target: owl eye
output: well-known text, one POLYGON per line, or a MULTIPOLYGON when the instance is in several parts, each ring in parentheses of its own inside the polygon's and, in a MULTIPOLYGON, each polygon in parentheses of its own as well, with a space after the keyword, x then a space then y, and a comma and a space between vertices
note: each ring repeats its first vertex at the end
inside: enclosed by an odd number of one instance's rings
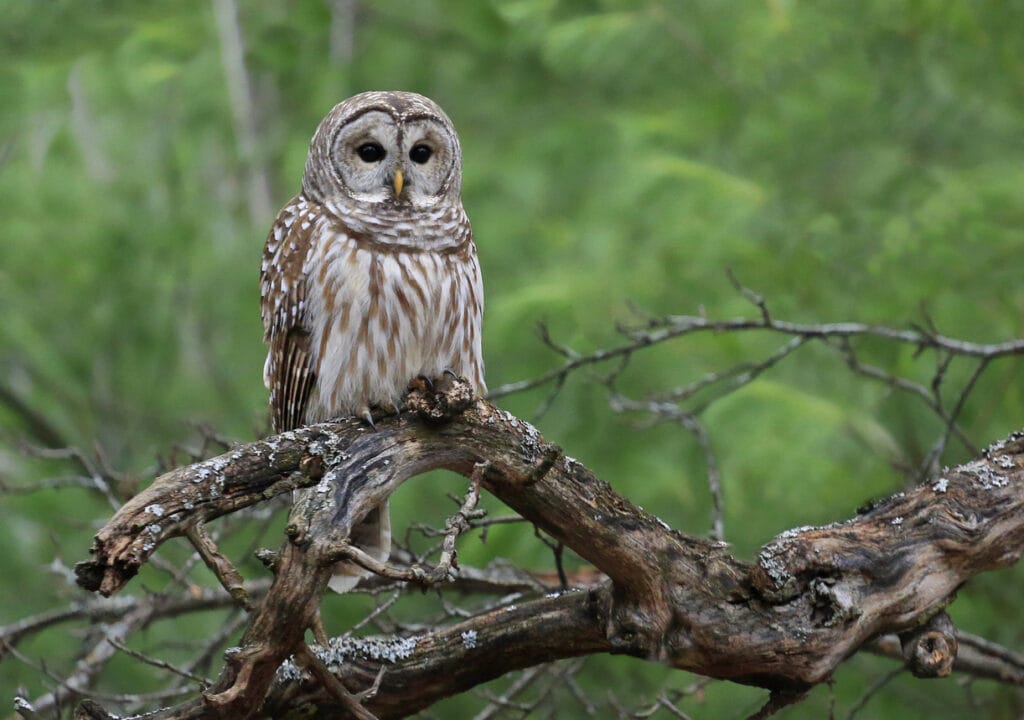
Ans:
POLYGON ((409 158, 414 162, 418 164, 423 164, 427 162, 431 156, 433 152, 429 146, 422 144, 417 144, 409 151, 409 158))
POLYGON ((383 147, 379 143, 369 142, 359 146, 356 151, 361 160, 368 163, 374 163, 378 162, 384 158, 386 153, 383 147))

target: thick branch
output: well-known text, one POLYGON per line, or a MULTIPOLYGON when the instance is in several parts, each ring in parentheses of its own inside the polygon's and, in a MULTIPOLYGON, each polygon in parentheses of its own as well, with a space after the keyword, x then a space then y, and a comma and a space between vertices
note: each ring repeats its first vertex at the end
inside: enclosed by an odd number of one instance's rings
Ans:
POLYGON ((470 476, 476 462, 490 463, 481 485, 607 574, 613 585, 585 593, 570 593, 474 618, 465 623, 401 641, 408 652, 380 656, 354 649, 336 672, 352 693, 369 687, 384 665, 379 691, 367 706, 382 717, 400 716, 509 670, 560 657, 608 650, 658 660, 682 669, 784 691, 797 691, 827 679, 843 659, 880 633, 906 631, 937 615, 963 582, 979 572, 1015 563, 1024 547, 1024 435, 1014 435, 971 463, 889 500, 844 524, 784 532, 749 565, 730 556, 723 544, 685 536, 630 503, 522 421, 480 401, 451 422, 436 425, 410 414, 381 422, 375 432, 356 422, 327 423, 280 435, 164 477, 122 509, 97 537, 92 559, 79 567, 82 584, 110 593, 120 588, 157 543, 175 533, 168 529, 150 533, 151 505, 175 508, 177 526, 230 511, 297 485, 320 481, 293 510, 275 581, 224 673, 205 701, 164 711, 153 717, 243 717, 256 710, 277 677, 266 703, 273 705, 311 697, 330 703, 321 691, 276 669, 296 647, 316 610, 319 594, 352 526, 407 478, 439 466, 470 476), (221 494, 211 497, 209 472, 217 466, 221 494), (194 497, 203 501, 188 511, 184 499, 194 497))
POLYGON ((95 537, 91 552, 94 559, 76 565, 79 584, 83 587, 109 596, 120 589, 163 542, 172 537, 183 535, 193 526, 263 501, 281 493, 311 484, 320 478, 320 455, 310 448, 323 434, 308 431, 300 435, 287 433, 245 446, 207 461, 170 471, 156 479, 153 484, 126 503, 95 537))
MULTIPOLYGON (((384 670, 377 693, 366 705, 377 718, 402 718, 427 707, 441 699, 514 671, 558 659, 612 650, 604 634, 604 612, 611 603, 607 588, 577 591, 502 608, 412 639, 382 638, 357 639, 335 638, 328 649, 316 648, 318 654, 337 677, 353 692, 370 687, 380 670, 384 670)), ((288 663, 281 671, 268 696, 264 711, 275 717, 289 708, 305 708, 311 718, 334 718, 339 706, 323 687, 288 663)))

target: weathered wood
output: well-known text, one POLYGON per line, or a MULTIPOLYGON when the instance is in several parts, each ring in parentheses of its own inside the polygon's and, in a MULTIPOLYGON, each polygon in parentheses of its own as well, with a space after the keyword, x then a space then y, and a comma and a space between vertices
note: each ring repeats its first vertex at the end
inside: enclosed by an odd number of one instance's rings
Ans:
MULTIPOLYGON (((789 697, 829 678, 841 661, 880 633, 899 632, 923 668, 929 664, 928 650, 913 650, 921 634, 908 633, 937 615, 953 598, 958 587, 975 574, 1014 563, 1024 549, 1024 434, 1017 433, 966 465, 882 502, 860 516, 827 527, 788 530, 763 548, 754 564, 737 561, 723 544, 681 534, 632 504, 524 422, 482 401, 449 422, 437 422, 464 402, 436 413, 437 398, 424 391, 410 398, 422 413, 381 420, 375 431, 351 421, 312 426, 242 447, 218 458, 165 475, 123 508, 97 536, 91 560, 79 564, 80 583, 109 595, 122 587, 157 545, 192 523, 249 505, 295 487, 309 486, 291 514, 287 541, 278 558, 274 584, 252 618, 239 651, 231 655, 218 683, 204 698, 156 713, 153 718, 248 717, 260 709, 276 714, 299 704, 320 718, 344 712, 326 689, 286 661, 314 617, 319 595, 351 527, 406 479, 440 466, 469 476, 476 462, 490 463, 482 486, 607 574, 609 584, 527 602, 412 638, 373 642, 351 640, 321 651, 320 658, 354 694, 370 686, 383 666, 380 688, 366 707, 379 717, 401 717, 503 673, 545 661, 597 652, 624 653, 707 675, 765 687, 789 697)), ((942 641, 951 629, 934 626, 931 640, 942 641)), ((933 658, 937 675, 949 671, 944 658, 933 658)), ((955 654, 955 643, 938 650, 955 654)))

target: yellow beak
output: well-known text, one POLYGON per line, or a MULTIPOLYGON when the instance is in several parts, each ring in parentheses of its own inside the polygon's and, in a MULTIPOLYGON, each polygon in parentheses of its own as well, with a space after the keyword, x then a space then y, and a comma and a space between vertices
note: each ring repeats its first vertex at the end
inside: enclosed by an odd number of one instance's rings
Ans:
POLYGON ((399 168, 396 169, 393 181, 393 185, 395 196, 396 198, 400 196, 402 191, 404 182, 402 170, 399 168))

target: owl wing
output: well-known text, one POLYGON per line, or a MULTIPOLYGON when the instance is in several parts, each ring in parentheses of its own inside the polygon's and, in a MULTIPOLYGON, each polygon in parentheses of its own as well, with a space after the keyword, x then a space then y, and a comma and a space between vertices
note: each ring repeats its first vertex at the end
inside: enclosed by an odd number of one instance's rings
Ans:
POLYGON ((264 372, 264 381, 270 392, 270 404, 274 431, 281 432, 303 425, 307 402, 316 377, 311 352, 311 334, 307 319, 307 290, 304 269, 312 244, 311 203, 300 194, 287 204, 278 215, 268 236, 263 255, 260 274, 261 314, 264 327, 264 340, 269 346, 264 372))

